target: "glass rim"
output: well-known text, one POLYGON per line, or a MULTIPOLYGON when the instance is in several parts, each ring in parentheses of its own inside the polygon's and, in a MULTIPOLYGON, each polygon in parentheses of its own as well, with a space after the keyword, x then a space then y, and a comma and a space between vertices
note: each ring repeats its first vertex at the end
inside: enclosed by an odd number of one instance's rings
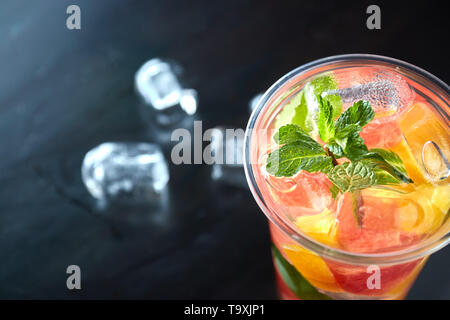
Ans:
MULTIPOLYGON (((275 210, 271 210, 266 204, 254 176, 250 154, 250 149, 252 134, 255 124, 261 113, 268 105, 269 100, 278 93, 280 88, 291 79, 314 69, 340 62, 349 62, 368 61, 388 64, 405 69, 424 78, 439 89, 443 89, 446 95, 450 95, 449 85, 430 73, 412 64, 396 59, 379 55, 365 54, 342 54, 314 60, 294 69, 283 76, 278 80, 264 93, 251 115, 246 128, 244 142, 244 169, 247 181, 252 194, 260 208, 269 220, 273 224, 290 238, 303 247, 325 258, 336 261, 360 265, 368 265, 373 264, 386 265, 406 262, 432 254, 450 243, 450 230, 444 231, 443 235, 438 237, 432 236, 423 242, 405 249, 380 253, 357 253, 329 246, 301 233, 283 220, 275 210)), ((426 88, 438 96, 439 95, 428 87, 426 88)))

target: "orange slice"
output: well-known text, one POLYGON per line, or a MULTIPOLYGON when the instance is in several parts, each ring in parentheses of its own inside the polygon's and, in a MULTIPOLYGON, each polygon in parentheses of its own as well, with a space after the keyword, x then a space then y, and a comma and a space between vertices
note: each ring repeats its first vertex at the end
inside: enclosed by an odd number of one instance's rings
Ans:
POLYGON ((337 246, 336 229, 337 231, 335 214, 328 209, 324 209, 321 213, 315 215, 303 216, 297 218, 295 223, 298 228, 303 232, 322 243, 332 246, 337 246))
MULTIPOLYGON (((320 289, 335 292, 340 291, 339 287, 336 283, 333 275, 324 261, 320 256, 298 245, 283 245, 283 250, 291 263, 311 284, 320 289)), ((321 213, 314 215, 298 217, 295 223, 299 229, 311 237, 323 243, 333 246, 337 246, 336 233, 336 225, 335 214, 331 211, 326 209, 321 213)))
MULTIPOLYGON (((448 131, 438 117, 426 103, 416 103, 406 112, 402 115, 399 121, 399 125, 410 151, 404 150, 406 146, 401 146, 398 152, 408 169, 413 171, 411 175, 415 175, 419 170, 420 174, 416 177, 417 181, 412 178, 416 183, 423 183, 430 179, 426 172, 423 164, 422 153, 424 146, 431 141, 438 146, 441 151, 446 158, 450 160, 450 137, 448 131), (415 166, 419 168, 411 168, 415 166)), ((425 155, 425 161, 428 161, 428 167, 435 168, 440 166, 440 158, 436 157, 437 153, 425 155)), ((397 151, 393 147, 393 151, 397 151)))
POLYGON ((319 289, 334 292, 341 291, 335 280, 333 275, 324 261, 320 256, 312 252, 297 245, 288 245, 283 247, 283 251, 287 256, 291 264, 314 286, 319 289))

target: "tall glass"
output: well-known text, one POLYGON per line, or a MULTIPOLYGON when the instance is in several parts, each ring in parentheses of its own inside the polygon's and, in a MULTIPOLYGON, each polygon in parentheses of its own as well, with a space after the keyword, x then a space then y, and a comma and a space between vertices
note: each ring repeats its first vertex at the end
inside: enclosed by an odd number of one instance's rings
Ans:
MULTIPOLYGON (((413 65, 394 59, 380 56, 361 54, 351 54, 329 57, 308 63, 288 73, 269 88, 251 115, 246 131, 245 144, 245 172, 253 196, 268 219, 272 242, 272 252, 280 298, 285 299, 403 299, 430 255, 449 243, 450 223, 448 217, 450 143, 449 138, 449 86, 427 72, 413 65), (399 153, 411 177, 421 185, 412 191, 406 188, 399 197, 395 190, 382 190, 375 196, 367 197, 366 208, 371 206, 377 225, 385 229, 390 216, 395 216, 397 224, 412 231, 415 241, 395 247, 382 248, 387 236, 398 235, 397 241, 403 241, 403 233, 372 231, 375 222, 370 226, 373 238, 368 237, 363 245, 369 249, 361 249, 362 240, 367 234, 352 238, 351 230, 347 235, 340 234, 335 242, 336 233, 343 232, 339 227, 339 221, 326 209, 326 213, 313 212, 315 203, 332 202, 326 188, 328 182, 305 175, 301 183, 296 178, 279 181, 265 172, 264 168, 267 155, 274 147, 273 137, 277 115, 304 87, 307 82, 323 74, 331 74, 336 78, 342 95, 364 77, 369 77, 375 73, 389 76, 395 85, 406 85, 412 91, 404 96, 400 93, 389 103, 392 108, 377 110, 372 131, 361 134, 367 144, 380 145, 399 153), (442 160, 438 178, 426 162, 430 147, 442 160), (428 206, 419 208, 416 204, 417 197, 423 197, 428 206), (322 234, 320 229, 329 222, 335 226, 322 234), (297 222, 300 217, 307 221, 300 228, 297 222), (404 110, 391 105, 405 103, 404 110), (347 247, 338 244, 343 239, 347 242, 347 247), (293 199, 301 205, 289 203, 293 199), (412 162, 417 167, 407 167, 412 162), (397 212, 389 212, 393 207, 397 212)), ((341 199, 339 203, 329 207, 342 211, 346 201, 341 199)), ((364 92, 376 78, 359 88, 364 92)))

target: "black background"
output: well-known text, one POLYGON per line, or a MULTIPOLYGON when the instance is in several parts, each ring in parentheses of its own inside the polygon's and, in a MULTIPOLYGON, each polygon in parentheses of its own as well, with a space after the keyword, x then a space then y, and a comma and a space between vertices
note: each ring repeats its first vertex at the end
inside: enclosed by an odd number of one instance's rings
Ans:
MULTIPOLYGON (((3 0, 0 4, 0 147, 0 298, 239 298, 263 299, 276 297, 266 221, 248 190, 217 185, 210 178, 210 167, 205 165, 189 166, 170 166, 169 208, 167 213, 150 212, 147 221, 138 224, 114 220, 109 214, 95 211, 92 199, 81 182, 80 171, 82 158, 89 149, 104 141, 155 141, 138 114, 138 101, 133 88, 133 75, 142 63, 153 57, 166 57, 177 61, 186 69, 186 82, 198 90, 200 99, 197 117, 203 121, 203 129, 219 125, 244 127, 249 116, 247 105, 252 96, 266 89, 286 72, 311 60, 342 53, 370 53, 391 56, 420 66, 448 83, 448 16, 441 1, 381 3, 382 30, 368 30, 365 25, 368 2, 327 1, 153 1, 99 0, 47 1, 3 0), (72 264, 80 265, 82 272, 82 291, 66 290, 66 267, 72 264), (74 3, 81 7, 81 30, 67 30, 66 25, 66 7, 74 3)), ((450 299, 448 270, 450 257, 448 247, 433 255, 410 293, 409 298, 450 299)), ((167 144, 164 152, 171 153, 167 144)))

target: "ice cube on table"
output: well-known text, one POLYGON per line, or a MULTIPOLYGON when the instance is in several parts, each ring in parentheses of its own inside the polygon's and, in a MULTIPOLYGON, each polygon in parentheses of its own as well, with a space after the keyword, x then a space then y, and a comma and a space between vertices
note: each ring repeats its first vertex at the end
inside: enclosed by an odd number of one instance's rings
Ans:
POLYGON ((376 114, 377 113, 386 113, 385 115, 389 116, 405 110, 413 103, 415 94, 404 77, 396 73, 385 70, 373 68, 360 68, 356 70, 345 70, 341 72, 335 72, 335 76, 340 89, 327 91, 325 94, 336 94, 340 96, 346 106, 348 106, 359 100, 369 100, 376 114))
POLYGON ((162 124, 168 124, 176 122, 183 116, 196 114, 197 106, 197 92, 193 89, 187 89, 182 87, 178 78, 181 73, 177 65, 161 59, 156 58, 148 61, 139 68, 135 75, 135 86, 136 90, 147 106, 151 107, 162 124))
POLYGON ((247 186, 244 169, 243 168, 243 155, 244 133, 242 129, 240 129, 233 131, 235 129, 226 129, 221 127, 213 128, 211 147, 212 152, 215 156, 216 161, 212 166, 211 178, 215 181, 226 184, 246 188, 247 186))
POLYGON ((154 144, 144 143, 105 142, 87 152, 83 160, 82 167, 82 178, 85 185, 93 197, 99 200, 129 200, 139 202, 143 202, 151 200, 156 195, 160 194, 167 184, 169 180, 169 173, 167 164, 159 146, 154 144))

